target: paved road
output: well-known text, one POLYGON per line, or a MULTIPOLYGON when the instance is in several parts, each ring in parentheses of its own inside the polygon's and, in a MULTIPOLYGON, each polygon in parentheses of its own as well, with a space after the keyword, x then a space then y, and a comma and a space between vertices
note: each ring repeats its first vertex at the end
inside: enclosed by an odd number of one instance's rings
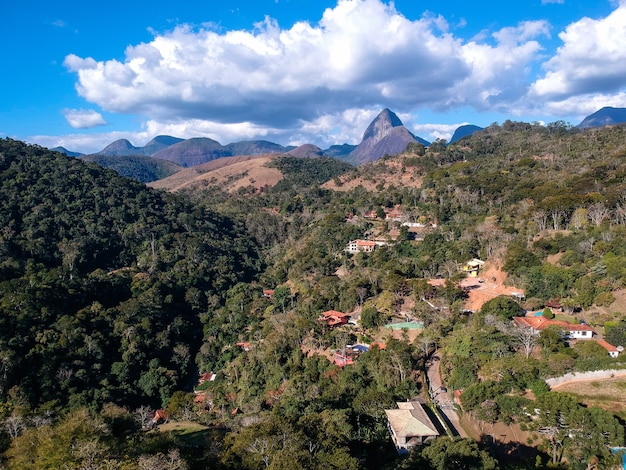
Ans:
POLYGON ((442 391, 442 382, 440 372, 440 358, 436 350, 427 363, 427 375, 430 388, 429 393, 431 398, 447 421, 447 425, 451 430, 453 434, 465 438, 469 437, 460 424, 459 418, 454 407, 454 403, 451 394, 448 390, 442 391))

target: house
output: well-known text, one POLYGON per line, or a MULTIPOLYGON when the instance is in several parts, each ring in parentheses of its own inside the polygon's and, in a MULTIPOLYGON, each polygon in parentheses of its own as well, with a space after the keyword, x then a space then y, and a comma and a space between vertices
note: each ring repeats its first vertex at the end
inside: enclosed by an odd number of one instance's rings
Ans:
POLYGON ((388 410, 384 410, 387 417, 390 434, 396 448, 399 454, 409 453, 410 449, 440 435, 436 427, 431 420, 425 410, 423 400, 418 401, 402 402, 397 403, 399 409, 388 410))
POLYGON ((345 250, 351 253, 360 253, 358 252, 368 253, 373 252, 377 244, 376 242, 367 240, 356 239, 349 242, 345 250))
POLYGON ((469 261, 463 266, 462 270, 467 273, 469 277, 477 277, 480 269, 486 262, 476 258, 469 261))
POLYGON ((332 362, 337 365, 341 367, 345 367, 347 365, 354 365, 354 359, 352 355, 349 351, 343 350, 338 350, 334 352, 332 362))
POLYGON ((273 289, 264 289, 262 292, 263 297, 269 298, 270 300, 273 299, 274 291, 273 289))
POLYGON ((560 299, 556 298, 545 302, 544 307, 550 308, 553 311, 558 311, 563 312, 564 310, 560 302, 560 299))
POLYGON ((622 346, 614 346, 606 341, 602 339, 596 339, 596 342, 600 345, 606 349, 610 357, 615 358, 617 358, 619 355, 624 349, 622 346))
POLYGON ((248 342, 237 342, 236 345, 246 352, 250 350, 250 343, 248 342))
POLYGON ((328 310, 330 311, 323 312, 317 321, 326 322, 327 326, 332 327, 343 325, 347 323, 350 315, 338 311, 332 310, 328 310))
POLYGON ((198 380, 198 385, 200 385, 206 382, 211 382, 215 380, 216 376, 216 374, 212 372, 201 374, 198 380))
POLYGON ((194 403, 197 405, 200 412, 205 412, 213 408, 213 401, 210 395, 205 392, 199 391, 194 391, 194 403))
POLYGON ((556 327, 561 329, 573 339, 592 339, 594 331, 588 324, 572 323, 564 321, 550 320, 540 315, 541 316, 513 317, 513 321, 516 325, 521 327, 530 328, 534 334, 538 334, 543 330, 549 327, 556 327))

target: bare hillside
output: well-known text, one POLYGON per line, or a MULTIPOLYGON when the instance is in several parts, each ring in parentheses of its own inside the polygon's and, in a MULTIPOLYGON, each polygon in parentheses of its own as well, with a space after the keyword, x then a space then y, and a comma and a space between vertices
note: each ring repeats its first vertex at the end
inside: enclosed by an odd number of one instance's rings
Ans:
POLYGON ((264 187, 273 186, 283 178, 281 171, 275 168, 270 168, 265 165, 278 157, 277 153, 270 155, 240 156, 222 158, 197 166, 183 170, 167 178, 149 184, 152 188, 164 189, 174 192, 184 189, 218 187, 232 193, 243 187, 253 187, 257 191, 264 187))
POLYGON ((415 172, 413 168, 407 168, 403 163, 402 159, 398 157, 372 163, 360 166, 357 171, 348 173, 325 183, 322 187, 328 189, 339 191, 348 191, 362 185, 366 190, 373 191, 378 190, 377 186, 383 183, 385 188, 395 184, 395 186, 421 188, 423 178, 415 172))

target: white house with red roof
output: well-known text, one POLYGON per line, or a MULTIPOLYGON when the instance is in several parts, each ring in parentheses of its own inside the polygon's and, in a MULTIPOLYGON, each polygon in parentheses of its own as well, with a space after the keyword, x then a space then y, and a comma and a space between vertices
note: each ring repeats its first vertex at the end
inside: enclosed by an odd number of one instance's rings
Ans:
POLYGON ((377 243, 373 241, 357 239, 349 242, 346 249, 350 253, 357 253, 361 252, 368 253, 373 252, 377 245, 377 243))
POLYGON ((561 329, 568 334, 571 339, 593 339, 594 331, 588 324, 574 323, 570 323, 565 321, 551 320, 541 316, 526 316, 524 317, 512 317, 515 324, 521 327, 530 328, 535 334, 539 334, 543 330, 549 327, 556 327, 561 329))
POLYGON ((621 346, 614 346, 603 339, 596 339, 596 342, 607 350, 608 354, 613 358, 617 358, 624 348, 621 346))

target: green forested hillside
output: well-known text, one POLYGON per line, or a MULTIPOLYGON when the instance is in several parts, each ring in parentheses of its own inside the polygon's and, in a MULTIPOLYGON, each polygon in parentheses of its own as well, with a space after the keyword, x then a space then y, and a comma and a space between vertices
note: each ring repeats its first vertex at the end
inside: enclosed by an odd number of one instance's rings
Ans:
POLYGON ((180 171, 183 168, 175 163, 169 161, 151 157, 138 155, 134 156, 122 156, 102 155, 96 154, 94 155, 81 156, 81 160, 90 162, 94 162, 103 167, 113 169, 122 176, 135 179, 143 183, 147 183, 168 177, 180 171))
POLYGON ((0 401, 18 397, 32 408, 47 402, 74 407, 81 405, 96 408, 109 401, 128 406, 159 405, 174 391, 186 387, 195 377, 194 356, 202 339, 199 316, 235 282, 250 279, 259 266, 257 254, 240 227, 227 218, 118 176, 115 172, 11 140, 0 141, 0 355, 3 370, 0 376, 0 401))
POLYGON ((626 410, 619 400, 603 409, 575 397, 550 391, 544 379, 568 372, 623 368, 623 357, 612 359, 596 341, 569 341, 557 327, 531 337, 511 324, 511 318, 526 309, 578 324, 583 319, 613 344, 626 344, 626 312, 620 302, 626 278, 626 162, 626 129, 619 127, 578 131, 560 122, 545 126, 506 121, 447 146, 441 141, 353 169, 330 159, 281 159, 275 163, 286 176, 278 186, 256 193, 242 191, 232 196, 215 188, 191 191, 178 197, 154 191, 103 169, 10 140, 3 141, 0 162, 0 416, 7 468, 52 468, 61 460, 83 469, 94 455, 111 468, 383 468, 589 468, 608 468, 616 462, 608 447, 623 445, 626 410), (438 438, 401 459, 390 441, 384 410, 416 397, 430 401, 425 370, 437 362, 447 389, 462 391, 463 416, 477 423, 470 439, 438 438), (476 257, 508 272, 507 282, 526 293, 523 300, 496 295, 473 312, 466 306, 472 295, 460 266, 476 257), (144 406, 164 407, 182 431, 141 432, 132 417, 146 416, 144 406), (505 444, 492 433, 496 424, 515 424, 524 441, 505 444), (350 313, 357 322, 333 328, 319 317, 327 309, 350 313), (372 346, 343 368, 332 360, 356 342, 372 346), (360 237, 381 242, 372 253, 347 254, 346 243, 360 237), (424 324, 422 329, 393 332, 383 326, 408 319, 424 324), (375 191, 344 185, 344 181, 371 181, 375 191), (548 301, 557 299, 565 309, 562 313, 544 308, 548 301), (198 374, 211 372, 213 379, 197 385, 198 374), (320 186, 328 179, 343 190, 335 191, 320 186))

